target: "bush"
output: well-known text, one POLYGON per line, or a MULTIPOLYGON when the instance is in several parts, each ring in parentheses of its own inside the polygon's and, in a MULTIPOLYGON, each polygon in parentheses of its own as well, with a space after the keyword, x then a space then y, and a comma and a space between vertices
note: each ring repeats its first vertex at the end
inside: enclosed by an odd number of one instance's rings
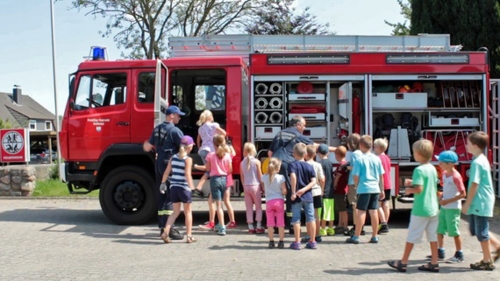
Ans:
POLYGON ((49 178, 52 179, 58 180, 59 178, 59 166, 57 164, 53 164, 55 165, 52 165, 49 171, 49 178))

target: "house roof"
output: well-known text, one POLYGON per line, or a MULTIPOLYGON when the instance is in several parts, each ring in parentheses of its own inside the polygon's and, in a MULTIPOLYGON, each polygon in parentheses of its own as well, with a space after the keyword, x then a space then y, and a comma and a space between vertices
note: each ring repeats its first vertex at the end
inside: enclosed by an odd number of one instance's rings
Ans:
POLYGON ((0 119, 4 120, 4 121, 8 119, 14 127, 28 127, 29 119, 46 120, 55 120, 55 115, 53 114, 33 99, 28 95, 22 94, 22 104, 20 105, 16 104, 13 100, 13 93, 4 93, 0 92, 0 119))

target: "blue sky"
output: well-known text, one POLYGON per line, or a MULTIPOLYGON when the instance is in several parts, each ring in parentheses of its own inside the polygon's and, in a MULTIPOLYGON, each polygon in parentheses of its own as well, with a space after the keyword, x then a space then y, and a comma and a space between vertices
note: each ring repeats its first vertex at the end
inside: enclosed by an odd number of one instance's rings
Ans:
MULTIPOLYGON (((52 71, 52 59, 50 13, 50 0, 0 0, 0 37, 2 44, 0 55, 0 92, 12 92, 13 85, 21 85, 23 93, 32 97, 50 111, 55 113, 53 80, 52 71)), ((97 32, 105 28, 106 19, 101 17, 85 16, 85 11, 69 10, 70 0, 55 2, 56 67, 58 114, 62 116, 68 93, 68 74, 75 71, 79 63, 83 61, 83 56, 88 56, 91 46, 95 45, 106 46, 110 60, 120 59, 120 52, 111 38, 104 38, 97 32)), ((318 20, 322 22, 329 22, 332 30, 341 35, 389 35, 392 29, 385 24, 384 19, 393 22, 403 21, 397 0, 298 0, 298 9, 304 8, 309 5, 313 14, 317 15, 318 20)))

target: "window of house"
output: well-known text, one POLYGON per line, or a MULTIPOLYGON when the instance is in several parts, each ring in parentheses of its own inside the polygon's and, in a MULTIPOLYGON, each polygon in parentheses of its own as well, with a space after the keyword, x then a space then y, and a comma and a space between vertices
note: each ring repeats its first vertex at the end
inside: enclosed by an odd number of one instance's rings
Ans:
POLYGON ((29 129, 32 130, 36 130, 36 120, 29 120, 29 129))
POLYGON ((45 130, 48 131, 52 130, 52 125, 51 121, 45 121, 45 130))

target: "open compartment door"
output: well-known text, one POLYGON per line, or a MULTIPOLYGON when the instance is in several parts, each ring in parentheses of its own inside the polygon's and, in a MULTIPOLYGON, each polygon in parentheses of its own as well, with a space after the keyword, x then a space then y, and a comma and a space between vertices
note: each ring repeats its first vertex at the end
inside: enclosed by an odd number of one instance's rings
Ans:
POLYGON ((348 82, 339 87, 338 102, 338 111, 341 119, 340 122, 340 129, 346 131, 351 136, 353 129, 352 94, 352 82, 348 82))
POLYGON ((158 59, 156 64, 155 81, 155 86, 154 109, 154 125, 155 127, 160 124, 165 120, 165 116, 166 110, 168 106, 168 69, 162 61, 158 59))

